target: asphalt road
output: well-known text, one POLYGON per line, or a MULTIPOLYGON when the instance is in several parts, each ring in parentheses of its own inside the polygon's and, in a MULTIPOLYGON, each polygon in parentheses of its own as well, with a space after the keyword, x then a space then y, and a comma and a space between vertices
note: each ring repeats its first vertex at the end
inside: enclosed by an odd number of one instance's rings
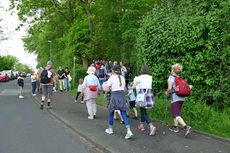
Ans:
POLYGON ((83 142, 82 139, 60 123, 57 122, 43 111, 39 110, 38 106, 32 101, 30 94, 30 82, 27 78, 23 92, 24 99, 19 99, 18 96, 19 90, 15 80, 6 83, 0 82, 0 153, 93 153, 97 150, 93 150, 84 140, 83 142))

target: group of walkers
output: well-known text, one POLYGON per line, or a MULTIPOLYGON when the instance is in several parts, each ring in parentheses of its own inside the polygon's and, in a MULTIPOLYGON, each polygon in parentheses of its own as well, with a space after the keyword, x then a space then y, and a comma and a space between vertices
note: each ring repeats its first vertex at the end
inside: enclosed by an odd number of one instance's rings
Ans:
MULTIPOLYGON (((108 128, 104 131, 108 134, 113 134, 113 123, 116 118, 114 114, 116 111, 120 112, 121 119, 124 123, 127 130, 127 134, 125 135, 125 139, 130 139, 133 135, 131 130, 130 123, 127 116, 127 112, 129 112, 130 108, 134 108, 135 116, 137 118, 137 112, 135 108, 135 96, 133 90, 135 88, 138 94, 144 94, 145 96, 146 106, 140 108, 141 116, 141 120, 138 126, 138 130, 145 131, 144 123, 146 122, 149 126, 149 136, 155 135, 156 131, 156 128, 151 121, 148 115, 146 110, 154 107, 154 95, 152 89, 152 77, 150 74, 148 66, 146 64, 142 65, 139 76, 135 77, 133 81, 129 85, 127 79, 125 79, 125 74, 127 70, 124 66, 122 62, 118 66, 115 61, 111 69, 111 73, 106 73, 106 69, 103 64, 97 65, 91 64, 87 71, 88 75, 84 79, 83 83, 81 86, 81 94, 84 98, 87 108, 89 114, 88 119, 94 119, 96 115, 96 99, 102 89, 105 92, 106 98, 109 102, 108 106, 109 118, 109 123, 108 128), (105 80, 101 81, 100 76, 99 70, 103 68, 107 75, 105 80), (126 97, 126 92, 128 90, 129 102, 127 102, 126 97), (109 93, 110 97, 107 96, 109 93)), ((180 124, 184 127, 185 137, 192 131, 191 127, 186 125, 186 124, 180 115, 180 111, 185 100, 185 98, 177 95, 174 91, 175 87, 175 83, 176 77, 179 77, 179 75, 182 70, 182 66, 180 64, 176 64, 172 66, 171 75, 168 80, 168 88, 165 94, 167 97, 170 92, 172 94, 172 98, 171 103, 172 113, 174 120, 174 125, 169 129, 174 132, 179 132, 178 124, 180 124)))
MULTIPOLYGON (((146 122, 149 127, 149 134, 147 134, 151 136, 156 134, 156 128, 151 121, 146 110, 154 107, 154 95, 152 89, 152 82, 153 78, 150 74, 148 66, 145 64, 143 64, 140 71, 140 75, 134 78, 132 83, 131 81, 129 84, 129 80, 126 78, 127 74, 127 68, 120 61, 120 67, 116 61, 114 63, 110 62, 106 63, 102 62, 98 63, 91 63, 87 71, 87 75, 84 79, 80 79, 77 94, 75 101, 76 103, 80 94, 82 96, 81 103, 86 103, 88 114, 88 119, 92 120, 96 118, 97 109, 96 100, 99 95, 103 91, 106 100, 108 100, 108 109, 109 115, 108 128, 104 130, 108 134, 113 134, 113 127, 114 119, 117 119, 115 112, 118 112, 122 121, 125 125, 127 132, 124 139, 130 139, 133 135, 127 115, 130 109, 134 109, 135 117, 133 118, 137 119, 137 111, 135 107, 135 101, 137 100, 133 90, 136 89, 137 96, 142 94, 146 103, 145 107, 140 107, 140 123, 137 128, 142 131, 145 131, 144 123, 146 122), (126 95, 129 97, 129 101, 127 102, 126 95)), ((171 94, 171 107, 172 115, 174 119, 174 125, 169 129, 174 132, 179 132, 178 124, 180 124, 184 127, 185 137, 191 132, 192 128, 186 124, 180 115, 180 111, 185 100, 185 98, 176 94, 175 90, 176 82, 175 84, 176 79, 179 75, 182 70, 182 66, 179 64, 172 65, 171 74, 168 79, 168 88, 165 93, 165 95, 171 94)), ((47 107, 51 109, 51 101, 53 89, 53 85, 56 89, 57 83, 57 79, 55 71, 52 67, 52 62, 48 61, 47 65, 40 73, 40 81, 42 88, 42 97, 41 102, 40 109, 44 109, 44 102, 47 98, 47 107)), ((65 73, 62 68, 63 67, 59 67, 58 76, 60 88, 61 92, 62 90, 63 79, 67 79, 70 73, 67 67, 65 73)), ((32 80, 35 78, 31 76, 32 80)), ((68 88, 64 88, 65 90, 68 88)))

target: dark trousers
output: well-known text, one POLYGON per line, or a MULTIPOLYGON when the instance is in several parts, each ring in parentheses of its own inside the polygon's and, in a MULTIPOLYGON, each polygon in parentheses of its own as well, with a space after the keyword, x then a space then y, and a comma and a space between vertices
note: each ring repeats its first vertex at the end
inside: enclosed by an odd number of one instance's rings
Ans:
POLYGON ((148 116, 145 108, 140 108, 141 112, 141 121, 142 125, 146 120, 147 124, 152 124, 152 123, 148 116))
POLYGON ((32 94, 34 94, 36 89, 36 82, 32 82, 32 94))
MULTIPOLYGON (((79 96, 81 93, 82 92, 77 92, 76 100, 77 100, 79 96)), ((82 95, 81 101, 83 101, 83 97, 82 95)))

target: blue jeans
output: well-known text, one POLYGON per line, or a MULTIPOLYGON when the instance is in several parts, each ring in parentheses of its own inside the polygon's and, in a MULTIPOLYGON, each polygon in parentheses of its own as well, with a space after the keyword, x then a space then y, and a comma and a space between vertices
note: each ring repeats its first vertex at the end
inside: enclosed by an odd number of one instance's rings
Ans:
MULTIPOLYGON (((126 128, 130 128, 130 124, 128 119, 126 115, 126 112, 124 111, 120 111, 121 113, 121 115, 124 121, 126 128)), ((114 118, 114 111, 111 113, 109 113, 109 127, 112 127, 113 126, 114 118)))
POLYGON ((102 84, 107 80, 99 80, 99 82, 102 88, 102 84))
POLYGON ((36 89, 36 83, 38 82, 32 82, 32 94, 34 94, 36 89))
POLYGON ((148 116, 145 108, 140 108, 141 112, 141 122, 139 123, 144 124, 145 120, 147 123, 147 124, 152 125, 152 123, 148 116))
POLYGON ((68 79, 65 78, 64 80, 65 84, 65 90, 67 90, 68 89, 68 85, 69 85, 69 90, 71 90, 71 85, 68 79))

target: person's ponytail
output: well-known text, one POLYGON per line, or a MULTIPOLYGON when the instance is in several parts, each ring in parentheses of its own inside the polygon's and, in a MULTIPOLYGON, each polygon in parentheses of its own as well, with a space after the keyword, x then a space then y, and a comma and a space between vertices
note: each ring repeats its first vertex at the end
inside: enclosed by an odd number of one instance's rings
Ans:
POLYGON ((120 84, 120 88, 122 85, 121 76, 120 75, 120 71, 114 71, 118 76, 120 84))

